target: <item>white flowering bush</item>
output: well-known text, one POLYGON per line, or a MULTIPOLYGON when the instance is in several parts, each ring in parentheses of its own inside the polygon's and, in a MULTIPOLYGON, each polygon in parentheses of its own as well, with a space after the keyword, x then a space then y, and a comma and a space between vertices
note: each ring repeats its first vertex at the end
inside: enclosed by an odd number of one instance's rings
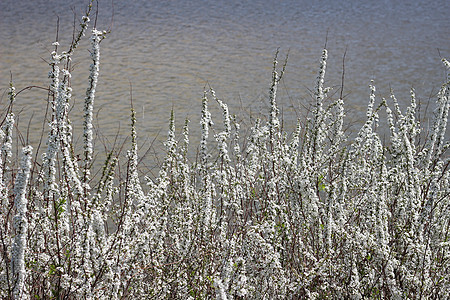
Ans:
MULTIPOLYGON (((189 122, 185 122, 181 138, 177 138, 173 111, 170 119, 165 158, 156 178, 140 178, 135 113, 131 110, 131 141, 127 155, 126 177, 118 174, 118 155, 111 150, 98 177, 92 179, 93 141, 92 113, 100 67, 100 43, 107 32, 91 29, 91 64, 84 106, 83 153, 75 152, 69 113, 71 102, 71 58, 80 40, 88 30, 90 6, 68 51, 59 52, 59 44, 55 42, 50 63, 50 103, 52 115, 48 127, 47 148, 41 158, 33 158, 31 146, 24 147, 18 171, 13 168, 12 140, 15 117, 9 108, 1 125, 0 180, 0 298, 20 299, 371 299, 444 299, 450 289, 450 174, 448 150, 450 144, 445 138, 450 101, 449 76, 437 96, 434 122, 426 134, 416 115, 418 110, 413 90, 409 108, 402 112, 394 95, 389 99, 377 99, 374 83, 370 84, 367 120, 353 139, 344 133, 344 99, 327 99, 329 89, 324 86, 328 50, 322 52, 311 118, 298 123, 294 132, 289 135, 282 129, 276 95, 286 64, 279 70, 275 56, 269 93, 270 106, 267 121, 255 120, 246 139, 240 137, 241 127, 211 87, 204 92, 201 110, 201 136, 197 160, 190 161, 189 122), (384 142, 377 132, 380 110, 386 113, 390 137, 384 142), (217 105, 223 113, 221 125, 214 124, 208 105, 217 105)), ((8 95, 11 105, 16 96, 12 82, 8 95)), ((443 59, 445 69, 449 72, 450 63, 443 59)))

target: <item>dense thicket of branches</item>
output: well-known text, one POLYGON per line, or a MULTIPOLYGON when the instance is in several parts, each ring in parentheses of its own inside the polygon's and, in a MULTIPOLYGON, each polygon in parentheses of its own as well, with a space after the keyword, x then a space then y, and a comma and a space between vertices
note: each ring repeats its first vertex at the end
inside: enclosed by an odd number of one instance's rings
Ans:
MULTIPOLYGON (((89 14, 82 19, 80 32, 67 52, 58 52, 57 42, 50 63, 50 104, 52 115, 48 128, 47 148, 41 161, 32 161, 31 147, 25 147, 19 170, 10 169, 14 115, 9 110, 0 130, 2 144, 0 156, 0 297, 19 299, 37 298, 86 299, 150 298, 193 299, 213 298, 224 299, 348 298, 443 299, 450 289, 450 194, 449 142, 444 140, 449 108, 449 78, 436 97, 435 121, 421 143, 418 138, 424 129, 416 117, 418 108, 413 90, 410 106, 402 113, 395 97, 378 100, 372 82, 366 121, 354 139, 343 132, 344 112, 343 99, 325 101, 329 89, 324 87, 327 51, 322 52, 311 118, 298 123, 297 128, 289 137, 281 128, 276 100, 277 88, 285 70, 278 71, 276 55, 273 65, 268 121, 255 120, 246 139, 239 137, 240 126, 211 88, 204 92, 201 114, 201 139, 197 161, 188 160, 189 145, 188 122, 186 121, 181 139, 175 137, 175 121, 172 113, 166 144, 166 155, 157 177, 145 179, 145 189, 138 175, 138 156, 134 110, 131 114, 132 123, 126 177, 120 177, 116 168, 118 160, 113 151, 108 156, 100 176, 91 181, 92 156, 92 115, 96 85, 99 74, 100 44, 106 33, 92 29, 91 69, 85 101, 83 154, 75 156, 68 113, 71 99, 70 74, 71 55, 89 26, 89 14), (390 136, 384 143, 377 134, 378 114, 382 109, 387 113, 390 136), (223 125, 214 125, 208 106, 212 99, 223 111, 223 125), (215 136, 210 135, 211 126, 215 126, 215 136)), ((9 101, 14 103, 15 91, 11 83, 9 101)), ((445 69, 449 72, 450 64, 444 59, 445 69)))

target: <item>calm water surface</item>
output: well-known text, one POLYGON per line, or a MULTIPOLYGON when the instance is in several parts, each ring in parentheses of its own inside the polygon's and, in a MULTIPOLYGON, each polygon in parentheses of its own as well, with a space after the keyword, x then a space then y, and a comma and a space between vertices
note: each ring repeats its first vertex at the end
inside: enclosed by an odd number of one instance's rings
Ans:
MULTIPOLYGON (((338 88, 341 82, 342 60, 345 48, 347 52, 345 67, 345 92, 349 118, 352 122, 363 117, 369 93, 368 84, 374 78, 380 97, 388 97, 392 87, 404 108, 409 98, 409 88, 414 87, 421 101, 426 102, 431 94, 437 92, 445 76, 439 55, 450 58, 450 1, 381 1, 358 0, 312 1, 212 1, 204 0, 182 1, 138 1, 101 1, 97 29, 109 29, 114 10, 113 32, 101 44, 101 73, 96 98, 97 126, 105 137, 112 138, 118 131, 123 137, 128 131, 131 82, 133 102, 138 114, 139 135, 151 139, 160 134, 159 142, 164 139, 171 107, 175 110, 179 128, 187 116, 191 119, 191 132, 198 134, 202 92, 207 82, 215 89, 218 96, 230 105, 230 112, 247 115, 266 111, 271 75, 272 58, 278 46, 282 57, 289 51, 289 58, 285 79, 280 87, 279 100, 287 123, 296 119, 298 114, 304 113, 300 105, 311 101, 311 91, 314 87, 320 55, 328 33, 327 46, 329 53, 327 84, 338 88)), ((81 16, 87 1, 25 0, 1 0, 0 5, 0 90, 4 106, 11 71, 17 90, 30 85, 48 86, 48 61, 55 36, 57 15, 60 19, 60 43, 66 49, 71 39, 74 10, 77 18, 81 16)), ((47 94, 40 90, 24 91, 17 99, 16 111, 20 113, 20 127, 24 132, 32 115, 29 140, 36 142, 42 123, 47 94)), ((81 125, 81 112, 88 74, 89 58, 89 44, 85 38, 74 58, 73 85, 75 103, 71 118, 76 126, 81 125)))

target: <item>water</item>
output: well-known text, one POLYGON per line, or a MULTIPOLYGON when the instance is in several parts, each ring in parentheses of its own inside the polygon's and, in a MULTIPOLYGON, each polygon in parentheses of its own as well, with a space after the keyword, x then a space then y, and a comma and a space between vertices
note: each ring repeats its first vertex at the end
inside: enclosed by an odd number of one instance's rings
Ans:
MULTIPOLYGON (((111 142, 116 132, 122 137, 128 133, 131 91, 138 118, 140 141, 156 139, 155 146, 159 147, 166 134, 171 107, 174 107, 178 128, 188 116, 191 120, 191 132, 198 137, 202 94, 205 85, 210 84, 220 98, 230 105, 230 111, 247 117, 267 110, 273 55, 279 46, 281 58, 289 51, 287 70, 278 97, 287 124, 306 112, 301 105, 311 102, 311 91, 314 87, 322 48, 326 41, 329 52, 327 84, 334 87, 337 94, 341 81, 343 53, 347 50, 345 65, 345 90, 349 121, 356 121, 363 117, 369 94, 368 84, 374 78, 379 97, 388 97, 391 87, 404 108, 409 102, 409 88, 414 87, 420 100, 425 103, 439 88, 445 77, 439 56, 450 58, 450 19, 447 14, 450 8, 450 1, 372 1, 368 0, 306 1, 211 1, 205 0, 183 1, 138 1, 100 1, 97 29, 109 29, 113 15, 112 32, 101 44, 101 71, 95 105, 98 132, 111 142)), ((18 91, 29 85, 47 86, 48 61, 55 36, 57 15, 60 19, 59 35, 63 49, 68 47, 72 34, 73 10, 80 19, 87 1, 72 1, 40 0, 34 1, 14 0, 1 0, 0 5, 0 84, 3 106, 11 73, 18 91)), ((20 128, 25 137, 29 126, 28 142, 37 143, 42 125, 46 101, 46 91, 34 90, 21 92, 17 100, 15 111, 20 113, 20 128)), ((81 123, 82 103, 87 82, 89 61, 89 45, 86 38, 74 58, 73 85, 74 104, 71 119, 78 128, 81 123)), ((216 115, 216 123, 220 123, 220 115, 216 115)), ((248 123, 248 117, 241 122, 248 123)))

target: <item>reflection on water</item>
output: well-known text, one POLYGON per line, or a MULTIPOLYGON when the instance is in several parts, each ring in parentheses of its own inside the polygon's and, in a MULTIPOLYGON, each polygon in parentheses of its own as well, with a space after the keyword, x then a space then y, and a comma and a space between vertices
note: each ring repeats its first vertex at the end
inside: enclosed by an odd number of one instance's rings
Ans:
MULTIPOLYGON (((203 88, 208 82, 215 89, 219 97, 229 104, 231 113, 255 113, 266 110, 272 60, 275 49, 280 47, 282 56, 289 50, 289 59, 286 76, 279 93, 279 99, 286 120, 294 120, 301 109, 298 103, 308 103, 314 83, 319 59, 328 34, 329 61, 327 77, 329 85, 339 86, 342 69, 342 56, 347 47, 345 92, 347 105, 356 112, 363 112, 368 99, 368 83, 374 78, 380 96, 387 97, 391 86, 401 101, 408 102, 410 86, 414 86, 421 101, 427 101, 430 94, 437 91, 444 78, 439 55, 450 57, 450 20, 446 14, 450 8, 450 1, 372 1, 368 0, 302 1, 215 1, 205 0, 183 1, 140 1, 131 1, 100 1, 98 29, 108 29, 114 9, 113 32, 102 42, 100 79, 96 101, 99 127, 104 135, 111 137, 120 129, 121 134, 126 134, 129 122, 130 82, 133 90, 133 102, 138 114, 140 136, 153 138, 160 130, 165 135, 171 108, 175 110, 179 126, 187 115, 191 120, 191 132, 198 132, 198 121, 203 88)), ((11 71, 18 89, 31 85, 47 86, 48 67, 45 61, 50 55, 51 43, 55 38, 56 18, 60 16, 60 30, 61 44, 67 46, 71 39, 73 15, 71 7, 79 19, 87 1, 72 1, 74 8, 65 1, 49 0, 28 1, 22 0, 2 0, 0 4, 0 87, 3 94, 7 88, 11 71)), ((32 131, 41 128, 46 96, 45 92, 35 90, 21 93, 16 108, 21 111, 22 122, 25 126, 33 113, 32 131)), ((78 104, 82 102, 87 81, 89 58, 87 38, 78 50, 73 78, 74 98, 78 104)), ((82 105, 75 104, 72 116, 75 125, 80 124, 82 105)), ((363 117, 363 113, 351 114, 353 118, 363 117)))

